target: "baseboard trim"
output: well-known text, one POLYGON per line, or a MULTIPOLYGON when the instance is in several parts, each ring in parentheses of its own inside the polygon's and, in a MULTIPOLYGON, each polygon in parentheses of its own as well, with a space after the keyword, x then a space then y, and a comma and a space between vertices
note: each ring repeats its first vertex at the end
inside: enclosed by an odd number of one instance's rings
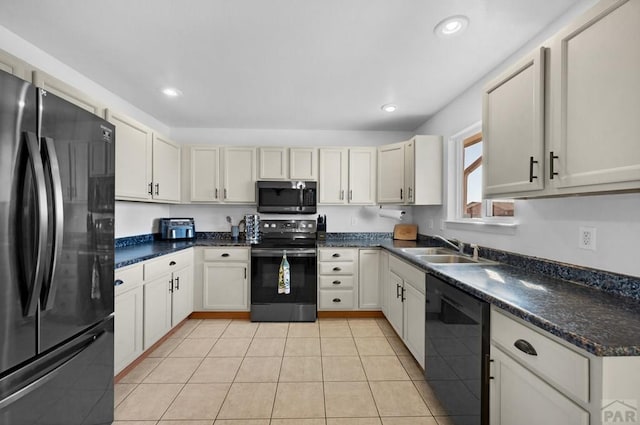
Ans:
POLYGON ((384 318, 382 311, 318 311, 318 318, 380 318, 384 318))
POLYGON ((189 318, 192 319, 243 319, 250 320, 250 312, 246 311, 236 312, 214 311, 198 311, 190 314, 189 318))

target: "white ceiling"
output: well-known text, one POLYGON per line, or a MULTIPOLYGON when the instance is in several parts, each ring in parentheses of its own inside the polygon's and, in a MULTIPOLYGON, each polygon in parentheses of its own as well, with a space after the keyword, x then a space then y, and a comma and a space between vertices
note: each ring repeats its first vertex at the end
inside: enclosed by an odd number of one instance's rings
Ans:
POLYGON ((169 126, 209 128, 270 128, 356 130, 413 130, 579 0, 106 0, 0 0, 0 24, 169 126), (468 16, 471 22, 465 33, 452 39, 437 38, 432 28, 445 17, 460 14, 468 16), (159 90, 166 85, 178 87, 184 95, 176 99, 165 98, 159 90), (397 103, 399 110, 391 115, 380 110, 381 104, 397 103))

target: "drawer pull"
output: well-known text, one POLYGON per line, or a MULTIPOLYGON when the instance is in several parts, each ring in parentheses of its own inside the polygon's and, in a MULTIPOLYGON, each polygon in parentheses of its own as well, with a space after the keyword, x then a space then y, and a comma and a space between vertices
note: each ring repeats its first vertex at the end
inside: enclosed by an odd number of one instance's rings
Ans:
POLYGON ((340 303, 341 301, 341 299, 339 298, 334 298, 332 301, 335 303, 340 303))
POLYGON ((168 264, 171 266, 177 265, 176 264, 176 262, 174 261, 172 261, 168 264))
POLYGON ((221 254, 221 257, 228 257, 231 255, 228 253, 225 253, 221 254))
POLYGON ((341 284, 341 281, 337 280, 333 280, 335 281, 331 282, 335 285, 337 285, 341 284))
POLYGON ((333 271, 338 272, 342 270, 340 267, 335 267, 334 266, 333 271))
POLYGON ((120 279, 117 279, 116 281, 115 279, 114 286, 119 286, 125 283, 124 282, 124 281, 120 279))
POLYGON ((339 253, 335 253, 331 256, 334 258, 339 258, 340 256, 340 254, 339 253))
POLYGON ((537 356, 537 353, 534 347, 527 341, 522 339, 518 339, 514 344, 515 347, 521 351, 529 355, 536 356, 537 356))

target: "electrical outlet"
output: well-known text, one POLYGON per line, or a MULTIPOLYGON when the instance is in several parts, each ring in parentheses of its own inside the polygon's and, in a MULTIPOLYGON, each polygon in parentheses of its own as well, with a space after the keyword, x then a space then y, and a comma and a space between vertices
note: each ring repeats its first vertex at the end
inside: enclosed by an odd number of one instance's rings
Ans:
POLYGON ((582 225, 579 229, 579 236, 578 247, 582 249, 596 251, 596 228, 592 227, 584 227, 582 225))

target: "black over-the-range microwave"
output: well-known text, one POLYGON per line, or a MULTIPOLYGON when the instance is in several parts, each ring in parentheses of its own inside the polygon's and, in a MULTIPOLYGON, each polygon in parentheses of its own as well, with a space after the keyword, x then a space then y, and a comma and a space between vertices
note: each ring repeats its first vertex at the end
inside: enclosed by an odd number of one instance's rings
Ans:
POLYGON ((302 214, 316 214, 317 182, 311 181, 256 181, 258 212, 263 213, 302 214))

